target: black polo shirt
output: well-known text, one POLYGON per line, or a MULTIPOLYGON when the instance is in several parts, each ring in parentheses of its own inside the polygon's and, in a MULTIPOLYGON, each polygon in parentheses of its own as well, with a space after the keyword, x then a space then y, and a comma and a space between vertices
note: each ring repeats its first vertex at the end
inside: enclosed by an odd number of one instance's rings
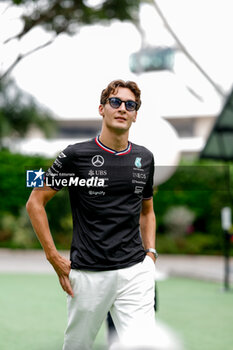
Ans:
POLYGON ((73 219, 73 236, 71 248, 71 267, 75 269, 98 270, 112 270, 131 266, 143 260, 145 255, 139 231, 139 222, 142 200, 151 198, 153 194, 153 183, 154 163, 153 154, 146 148, 129 142, 126 150, 117 152, 107 147, 101 143, 98 137, 92 140, 68 146, 57 158, 46 174, 47 185, 58 191, 64 186, 68 186, 73 219))

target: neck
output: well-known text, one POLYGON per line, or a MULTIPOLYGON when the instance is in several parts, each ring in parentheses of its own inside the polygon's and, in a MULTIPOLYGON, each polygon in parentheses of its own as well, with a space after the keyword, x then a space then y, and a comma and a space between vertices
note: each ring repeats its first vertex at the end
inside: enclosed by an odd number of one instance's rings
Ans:
POLYGON ((102 143, 109 148, 110 148, 116 151, 122 151, 126 149, 128 145, 128 131, 123 133, 116 134, 114 131, 104 128, 102 130, 99 138, 102 143))

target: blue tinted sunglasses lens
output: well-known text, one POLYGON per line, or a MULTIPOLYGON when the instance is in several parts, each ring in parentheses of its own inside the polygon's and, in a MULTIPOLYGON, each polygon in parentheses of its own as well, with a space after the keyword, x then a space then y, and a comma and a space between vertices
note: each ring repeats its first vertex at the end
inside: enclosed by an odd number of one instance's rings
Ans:
POLYGON ((137 106, 136 102, 132 101, 126 101, 125 104, 127 110, 130 111, 134 111, 135 110, 137 106))
POLYGON ((111 107, 117 109, 115 108, 119 108, 122 102, 120 99, 116 98, 109 98, 109 100, 111 107))

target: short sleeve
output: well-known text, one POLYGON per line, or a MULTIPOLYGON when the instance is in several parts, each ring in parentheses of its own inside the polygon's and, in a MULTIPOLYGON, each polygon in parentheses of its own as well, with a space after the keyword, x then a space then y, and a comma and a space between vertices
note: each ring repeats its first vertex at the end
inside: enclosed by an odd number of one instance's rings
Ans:
POLYGON ((154 170, 154 158, 152 154, 151 164, 150 165, 149 175, 145 186, 143 192, 143 199, 150 199, 153 195, 153 188, 154 170))
POLYGON ((62 180, 66 178, 70 175, 71 171, 72 157, 72 150, 71 146, 68 146, 67 148, 60 153, 57 157, 54 162, 45 174, 45 184, 53 189, 58 191, 62 189, 64 187, 62 184, 62 180))

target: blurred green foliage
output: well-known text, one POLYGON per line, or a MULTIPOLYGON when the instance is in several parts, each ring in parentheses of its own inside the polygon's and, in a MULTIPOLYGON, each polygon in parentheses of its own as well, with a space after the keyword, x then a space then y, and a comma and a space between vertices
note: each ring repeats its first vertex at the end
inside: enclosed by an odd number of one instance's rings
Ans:
MULTIPOLYGON (((230 206, 233 210, 233 195, 232 191, 233 177, 233 164, 210 161, 196 160, 191 162, 186 161, 182 161, 174 175, 165 183, 161 185, 156 189, 154 197, 154 207, 156 215, 157 227, 157 242, 158 250, 167 253, 181 253, 218 254, 222 251, 223 235, 223 231, 221 225, 221 209, 226 206, 230 206), (187 208, 193 213, 195 218, 192 223, 186 226, 186 230, 183 234, 177 235, 176 229, 172 229, 172 222, 169 223, 171 229, 167 230, 166 220, 169 210, 180 207, 187 208)), ((187 218, 186 218, 178 225, 183 226, 187 218)), ((177 218, 174 222, 174 227, 176 224, 177 218)))
POLYGON ((4 138, 8 137, 9 138, 16 139, 20 137, 24 137, 31 129, 33 127, 41 130, 46 137, 48 137, 54 134, 56 130, 56 121, 51 117, 51 113, 47 111, 38 104, 33 97, 19 89, 13 80, 0 81, 0 148, 4 148, 4 138))
MULTIPOLYGON (((167 182, 156 189, 154 196, 154 206, 157 224, 157 248, 162 253, 219 254, 222 250, 222 232, 220 214, 221 208, 225 206, 232 206, 232 173, 228 165, 218 168, 222 164, 205 162, 187 163, 186 175, 182 178, 185 169, 179 170, 167 182), (189 173, 191 168, 194 175, 191 181, 184 182, 184 177, 189 173), (211 166, 208 170, 208 179, 203 175, 203 171, 200 167, 211 166), (192 189, 193 180, 196 188, 192 189), (174 221, 175 229, 171 228, 174 221), (179 185, 182 179, 183 184, 179 185), (223 183, 220 187, 219 182, 223 183), (181 228, 178 234, 179 227, 181 228)), ((0 247, 27 248, 38 248, 40 245, 33 231, 24 207, 32 189, 26 187, 26 170, 47 169, 54 161, 40 156, 29 156, 17 154, 13 154, 6 150, 1 150, 0 155, 0 243, 0 247)), ((69 249, 72 237, 72 220, 68 192, 64 188, 47 204, 46 208, 52 234, 58 249, 69 249)))
POLYGON ((72 0, 68 1, 52 0, 46 2, 39 0, 11 0, 8 2, 22 7, 23 12, 21 18, 23 22, 23 30, 16 36, 19 38, 28 33, 32 29, 38 25, 44 28, 46 31, 51 32, 57 35, 63 33, 71 35, 76 33, 80 30, 80 26, 98 23, 101 21, 118 20, 125 21, 123 20, 135 21, 137 18, 139 6, 142 0, 107 0, 99 1, 99 5, 95 2, 84 0, 72 0))
MULTIPOLYGON (((29 156, 18 154, 13 154, 7 150, 2 150, 0 153, 0 190, 1 194, 0 199, 0 247, 25 248, 36 248, 40 246, 34 234, 27 214, 24 208, 32 189, 26 187, 26 170, 46 169, 51 165, 53 161, 39 156, 29 156)), ((69 248, 72 234, 72 221, 68 196, 68 192, 64 189, 56 195, 56 199, 47 204, 46 209, 50 225, 51 231, 58 248, 69 248)))
POLYGON ((180 237, 184 236, 187 232, 192 232, 192 225, 194 221, 195 216, 194 212, 185 206, 172 206, 167 209, 167 210, 163 218, 163 223, 167 232, 171 233, 176 237, 180 237))
POLYGON ((21 9, 19 19, 22 25, 18 30, 4 41, 5 45, 12 41, 20 41, 34 29, 39 27, 47 32, 50 37, 48 41, 42 43, 36 47, 32 44, 30 49, 24 53, 19 51, 14 59, 4 72, 0 66, 0 80, 4 80, 21 60, 30 54, 51 44, 60 34, 69 35, 74 35, 78 33, 83 26, 97 24, 109 24, 113 21, 127 21, 133 23, 141 33, 139 22, 139 8, 141 3, 146 2, 145 0, 105 0, 101 1, 81 0, 50 0, 46 1, 42 0, 7 0, 7 5, 5 11, 10 7, 17 6, 21 9))

